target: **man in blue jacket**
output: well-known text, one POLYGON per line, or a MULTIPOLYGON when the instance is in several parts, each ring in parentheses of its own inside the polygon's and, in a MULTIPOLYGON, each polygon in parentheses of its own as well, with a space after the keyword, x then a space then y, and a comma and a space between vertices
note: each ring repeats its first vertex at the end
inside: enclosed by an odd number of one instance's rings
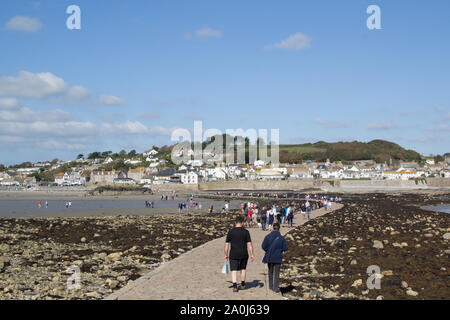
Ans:
POLYGON ((274 292, 279 293, 279 279, 280 269, 284 252, 288 250, 287 244, 285 239, 279 231, 280 229, 280 224, 277 222, 273 224, 273 231, 265 237, 261 247, 265 251, 265 255, 262 262, 268 264, 268 271, 269 289, 274 292))

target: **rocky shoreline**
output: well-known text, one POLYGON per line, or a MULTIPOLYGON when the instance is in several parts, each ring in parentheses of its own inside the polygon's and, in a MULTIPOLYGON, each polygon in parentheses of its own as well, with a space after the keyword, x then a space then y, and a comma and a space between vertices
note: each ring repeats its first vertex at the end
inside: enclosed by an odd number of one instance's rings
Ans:
MULTIPOLYGON (((340 195, 344 200, 344 208, 313 220, 289 232, 286 236, 289 248, 283 265, 281 282, 288 292, 284 295, 292 299, 446 299, 450 296, 448 263, 450 227, 450 215, 422 210, 420 206, 449 202, 449 194, 399 194, 378 194, 340 195), (367 290, 367 266, 378 265, 382 274, 380 289, 367 290)), ((225 235, 232 226, 235 214, 172 214, 145 216, 133 215, 94 217, 14 219, 2 219, 0 226, 0 299, 102 299, 167 261, 202 244, 225 235), (66 282, 72 274, 66 270, 72 266, 78 267, 81 273, 81 289, 69 290, 66 282)), ((297 202, 293 199, 260 199, 261 204, 297 202)))
POLYGON ((184 215, 131 216, 71 218, 19 219, 2 219, 0 229, 0 299, 23 299, 27 300, 44 299, 101 299, 155 268, 162 263, 211 240, 225 235, 233 223, 233 215, 184 215), (78 266, 81 273, 81 288, 77 290, 68 290, 67 281, 72 274, 66 270, 72 266, 78 266))
POLYGON ((362 195, 344 196, 344 208, 311 221, 286 234, 289 250, 285 255, 285 260, 282 269, 281 282, 288 292, 286 295, 291 299, 446 299, 450 298, 449 274, 449 261, 450 217, 447 213, 431 212, 420 209, 418 206, 448 202, 448 195, 414 194, 368 194, 362 195), (380 289, 367 289, 368 266, 378 266, 381 272, 380 281, 380 289))

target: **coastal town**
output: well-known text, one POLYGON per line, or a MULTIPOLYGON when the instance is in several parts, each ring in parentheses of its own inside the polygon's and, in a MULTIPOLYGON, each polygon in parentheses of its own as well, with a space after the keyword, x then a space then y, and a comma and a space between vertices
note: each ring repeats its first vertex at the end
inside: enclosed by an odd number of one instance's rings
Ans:
POLYGON ((421 163, 412 161, 403 161, 390 159, 389 163, 378 163, 373 160, 341 161, 329 161, 321 162, 309 160, 301 163, 266 163, 260 159, 248 164, 226 164, 215 158, 209 161, 197 160, 189 160, 186 164, 174 165, 170 160, 170 155, 165 151, 159 151, 156 146, 139 154, 134 149, 128 153, 121 151, 118 155, 111 152, 97 152, 89 154, 86 158, 81 154, 75 160, 65 161, 56 159, 52 161, 31 163, 31 162, 16 166, 4 167, 0 174, 0 186, 7 187, 61 186, 120 185, 140 185, 148 187, 152 185, 171 184, 178 184, 195 185, 203 182, 273 180, 325 180, 329 179, 346 180, 411 180, 418 181, 429 178, 450 178, 450 154, 446 154, 442 159, 436 159, 432 157, 425 157, 421 163))

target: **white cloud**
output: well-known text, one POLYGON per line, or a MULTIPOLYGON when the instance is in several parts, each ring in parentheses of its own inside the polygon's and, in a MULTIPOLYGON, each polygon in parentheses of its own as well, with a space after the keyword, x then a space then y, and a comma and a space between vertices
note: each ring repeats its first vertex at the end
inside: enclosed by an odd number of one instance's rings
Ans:
POLYGON ((209 27, 205 27, 194 31, 194 33, 193 34, 189 33, 186 33, 185 36, 186 39, 190 39, 194 37, 197 38, 203 39, 212 38, 221 38, 222 36, 222 31, 220 30, 216 30, 209 27))
POLYGON ((388 130, 397 128, 397 126, 391 122, 389 121, 385 122, 369 123, 368 125, 368 129, 373 130, 388 130))
POLYGON ((41 73, 33 73, 26 71, 20 71, 17 77, 4 77, 0 78, 0 96, 5 96, 21 98, 31 98, 40 99, 65 93, 67 91, 68 87, 64 80, 49 72, 41 73))
POLYGON ((218 38, 222 36, 222 31, 213 29, 208 27, 207 27, 196 30, 195 33, 196 37, 201 38, 218 38))
POLYGON ((50 140, 45 140, 37 143, 38 146, 45 149, 50 150, 57 150, 74 151, 78 151, 85 150, 86 146, 82 144, 73 144, 65 142, 58 141, 54 139, 48 139, 50 140))
POLYGON ((0 110, 3 109, 15 109, 21 106, 16 98, 0 98, 0 110))
POLYGON ((320 118, 316 118, 315 121, 315 123, 326 127, 329 128, 342 128, 347 127, 347 124, 343 122, 339 122, 327 121, 320 118))
POLYGON ((443 118, 446 120, 450 120, 450 112, 443 118))
POLYGON ((15 109, 0 110, 0 121, 30 122, 38 121, 43 119, 50 122, 53 121, 63 122, 71 120, 71 115, 67 112, 61 110, 57 110, 40 112, 36 112, 24 107, 20 107, 15 109))
POLYGON ((81 86, 74 86, 70 88, 67 91, 66 95, 70 102, 71 101, 78 101, 85 100, 89 99, 91 95, 90 91, 86 88, 81 86))
POLYGON ((107 123, 103 124, 101 130, 102 134, 107 135, 118 135, 133 134, 137 134, 155 136, 170 136, 171 130, 161 126, 157 126, 149 128, 137 120, 133 122, 128 120, 126 122, 118 124, 107 123))
POLYGON ((105 105, 121 105, 126 104, 127 101, 126 100, 115 96, 111 96, 101 95, 98 101, 99 101, 100 104, 105 105))
POLYGON ((307 36, 300 32, 297 32, 286 39, 282 40, 279 42, 265 47, 266 50, 275 49, 297 50, 302 50, 311 47, 311 39, 307 36))
POLYGON ((153 126, 155 127, 151 127, 148 131, 148 134, 151 136, 170 136, 173 130, 165 128, 161 126, 153 126))
MULTIPOLYGON (((20 71, 16 77, 6 76, 0 78, 0 97, 14 98, 43 99, 47 102, 53 102, 67 104, 78 104, 82 102, 94 102, 91 98, 92 95, 89 89, 82 86, 77 85, 69 87, 67 83, 61 78, 49 72, 35 73, 27 71, 20 71)), ((95 102, 100 105, 121 105, 127 102, 125 99, 110 95, 100 95, 95 102)))
POLYGON ((6 29, 16 31, 31 32, 35 32, 39 31, 42 27, 43 25, 41 21, 37 18, 32 18, 24 16, 16 16, 12 18, 6 23, 6 29))

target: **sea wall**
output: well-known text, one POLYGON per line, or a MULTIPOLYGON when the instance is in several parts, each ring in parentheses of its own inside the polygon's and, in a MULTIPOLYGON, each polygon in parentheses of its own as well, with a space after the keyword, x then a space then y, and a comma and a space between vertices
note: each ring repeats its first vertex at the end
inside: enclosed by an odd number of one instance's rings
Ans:
POLYGON ((439 188, 443 188, 450 187, 450 178, 427 178, 427 182, 428 186, 433 187, 439 188))
POLYGON ((251 181, 253 180, 245 181, 219 181, 203 183, 199 183, 199 189, 207 191, 208 190, 299 190, 314 187, 314 181, 311 179, 304 179, 302 180, 269 180, 251 181))
POLYGON ((160 185, 151 185, 150 188, 152 191, 158 193, 158 192, 179 191, 190 191, 195 192, 193 191, 198 191, 199 189, 197 184, 162 184, 160 185))

